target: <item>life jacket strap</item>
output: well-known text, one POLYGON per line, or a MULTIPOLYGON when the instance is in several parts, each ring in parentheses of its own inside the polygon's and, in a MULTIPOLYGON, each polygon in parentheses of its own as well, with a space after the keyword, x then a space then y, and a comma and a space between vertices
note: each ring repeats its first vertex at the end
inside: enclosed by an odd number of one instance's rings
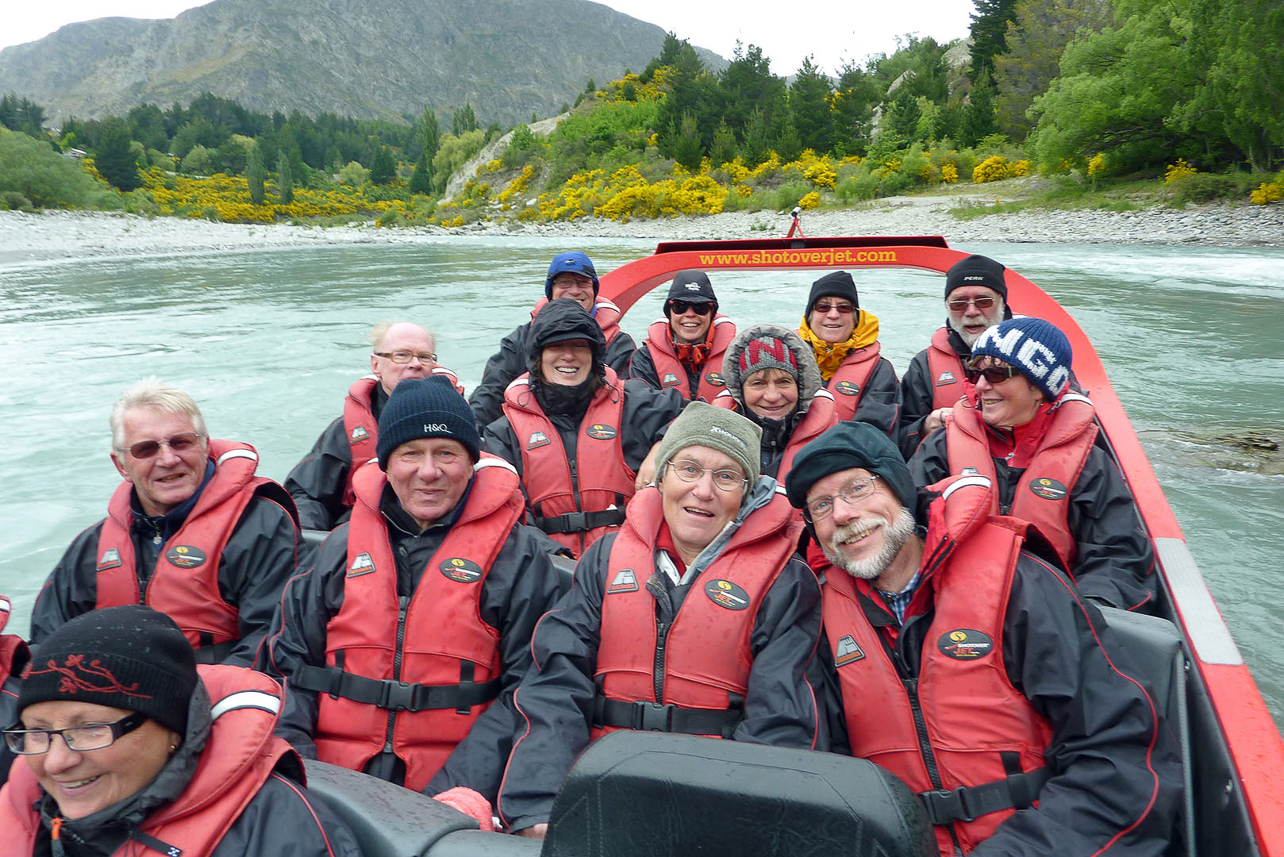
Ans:
POLYGON ((645 701, 632 702, 609 699, 599 694, 594 703, 594 727, 618 727, 641 731, 649 731, 718 736, 729 739, 743 716, 743 710, 739 708, 723 710, 685 708, 674 705, 645 701))
POLYGON ((1052 768, 1045 766, 1033 771, 1012 773, 1002 779, 979 785, 922 792, 917 795, 925 807, 931 825, 944 825, 955 821, 970 822, 986 814, 1007 809, 1024 809, 1034 804, 1041 788, 1052 776, 1052 768))
POLYGON ((625 509, 619 508, 589 512, 573 512, 551 517, 534 517, 534 525, 548 534, 571 533, 585 532, 601 527, 612 527, 622 525, 625 519, 625 509))
POLYGON ((389 710, 412 712, 439 709, 467 710, 494 700, 500 695, 502 683, 499 677, 485 682, 464 682, 454 685, 433 685, 368 678, 333 668, 304 665, 295 670, 288 680, 295 687, 343 698, 389 710))
POLYGON ((236 646, 239 640, 232 640, 217 644, 205 643, 203 639, 207 636, 212 640, 212 636, 202 633, 202 644, 195 649, 196 664, 221 664, 236 646))

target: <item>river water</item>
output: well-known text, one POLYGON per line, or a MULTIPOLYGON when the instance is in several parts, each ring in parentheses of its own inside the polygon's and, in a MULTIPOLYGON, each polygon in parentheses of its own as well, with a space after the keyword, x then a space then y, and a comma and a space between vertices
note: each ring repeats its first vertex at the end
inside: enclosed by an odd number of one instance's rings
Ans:
MULTIPOLYGON (((451 237, 399 244, 152 253, 39 262, 0 261, 0 353, 10 386, 0 391, 0 422, 12 436, 11 451, 0 460, 0 590, 15 601, 11 629, 25 634, 34 596, 73 535, 101 517, 118 478, 109 460, 109 408, 123 387, 152 373, 187 390, 199 402, 214 436, 252 442, 261 453, 260 473, 281 480, 340 409, 344 391, 369 366, 364 330, 380 318, 414 320, 437 331, 439 359, 471 390, 501 337, 527 318, 552 254, 573 245, 588 251, 603 272, 653 250, 654 242, 595 238, 572 245, 552 238, 451 237)), ((1284 545, 1284 478, 1281 454, 1249 451, 1235 441, 1254 432, 1276 442, 1284 438, 1284 366, 1278 346, 1284 321, 1284 250, 1095 245, 974 243, 956 248, 991 255, 1026 275, 1063 303, 1092 339, 1140 436, 1205 576, 1279 724, 1284 722, 1284 601, 1276 590, 1284 545)), ((901 371, 943 319, 940 275, 909 271, 858 271, 861 304, 880 318, 884 353, 901 371)), ((715 273, 722 309, 738 322, 771 321, 796 326, 814 274, 715 273)), ((623 320, 637 340, 660 311, 663 288, 642 300, 623 320)))

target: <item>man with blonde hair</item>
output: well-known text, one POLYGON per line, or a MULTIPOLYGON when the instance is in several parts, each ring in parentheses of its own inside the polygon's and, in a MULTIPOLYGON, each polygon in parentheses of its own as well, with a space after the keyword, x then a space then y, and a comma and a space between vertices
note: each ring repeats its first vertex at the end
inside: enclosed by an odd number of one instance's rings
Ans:
POLYGON ((249 444, 211 439, 199 408, 188 394, 151 376, 125 390, 111 413, 112 461, 123 479, 110 500, 107 518, 79 533, 56 566, 37 599, 32 618, 31 640, 37 644, 69 619, 100 607, 144 603, 171 616, 194 646, 200 662, 249 666, 273 616, 283 586, 296 568, 298 537, 297 517, 288 494, 277 483, 254 474, 259 456, 249 444))
POLYGON ((358 465, 375 457, 378 417, 391 392, 402 380, 440 375, 449 379, 459 392, 463 392, 454 373, 436 363, 436 343, 432 332, 412 323, 380 321, 369 330, 366 337, 372 348, 370 359, 371 373, 352 384, 344 401, 343 413, 324 430, 309 453, 291 470, 284 483, 298 508, 301 525, 307 529, 330 530, 346 519, 354 503, 351 482, 354 460, 358 465))

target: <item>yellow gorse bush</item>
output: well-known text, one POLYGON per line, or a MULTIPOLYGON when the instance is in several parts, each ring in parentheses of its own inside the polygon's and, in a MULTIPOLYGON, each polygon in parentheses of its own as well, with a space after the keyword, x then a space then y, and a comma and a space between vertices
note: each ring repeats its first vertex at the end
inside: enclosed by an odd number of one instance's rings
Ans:
POLYGON ((1178 158, 1175 164, 1169 165, 1165 173, 1165 183, 1170 184, 1187 176, 1195 174, 1197 170, 1182 158, 1178 158))
POLYGON ((1257 205, 1264 205, 1284 199, 1284 182, 1261 183, 1259 188, 1250 193, 1250 200, 1257 205))

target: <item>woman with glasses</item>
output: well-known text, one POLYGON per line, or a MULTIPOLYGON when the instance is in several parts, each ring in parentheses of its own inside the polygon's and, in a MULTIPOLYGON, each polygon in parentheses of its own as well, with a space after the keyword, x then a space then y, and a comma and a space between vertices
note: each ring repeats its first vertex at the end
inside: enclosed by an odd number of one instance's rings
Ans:
POLYGON ((509 829, 542 839, 556 790, 577 756, 591 741, 616 728, 668 731, 803 748, 815 747, 818 718, 813 693, 804 676, 820 634, 819 584, 804 562, 793 554, 802 527, 774 479, 759 474, 759 428, 727 410, 693 401, 671 425, 657 451, 657 484, 640 491, 629 504, 623 529, 596 542, 579 562, 572 591, 540 621, 532 642, 534 665, 515 695, 518 726, 497 808, 509 829))
POLYGON ((945 420, 945 426, 924 439, 909 464, 916 483, 922 487, 968 471, 989 477, 994 485, 998 512, 1032 522, 1086 597, 1114 607, 1152 612, 1156 595, 1152 545, 1143 528, 1134 499, 1100 437, 1091 400, 1071 388, 1072 347, 1063 333, 1048 321, 1021 316, 1004 321, 984 331, 974 344, 965 370, 970 385, 945 420))
POLYGON ((127 605, 94 611, 68 621, 36 648, 19 696, 20 722, 3 733, 7 747, 19 756, 0 795, 0 834, 7 855, 85 857, 122 853, 181 854, 185 857, 272 857, 357 857, 359 850, 349 829, 301 787, 301 761, 283 740, 273 737, 282 690, 264 675, 243 668, 217 665, 197 668, 193 649, 171 618, 143 606, 127 605))
POLYGON ((726 387, 721 371, 724 353, 736 334, 735 324, 728 318, 718 313, 718 303, 707 274, 696 270, 680 271, 674 278, 664 305, 664 317, 650 324, 645 340, 632 357, 630 377, 644 381, 655 389, 676 389, 685 401, 697 400, 709 402, 726 387))
POLYGON ((824 387, 833 394, 839 421, 859 420, 875 426, 893 438, 900 418, 901 396, 899 381, 892 364, 880 355, 878 318, 859 307, 858 294, 853 278, 847 271, 836 271, 825 275, 813 283, 798 334, 811 349, 824 387))
POLYGON ((839 421, 833 395, 822 387, 820 374, 811 351, 795 333, 779 325, 760 324, 741 332, 729 348, 722 368, 728 388, 714 400, 715 405, 735 410, 760 427, 759 469, 783 484, 795 455, 803 446, 839 421))

